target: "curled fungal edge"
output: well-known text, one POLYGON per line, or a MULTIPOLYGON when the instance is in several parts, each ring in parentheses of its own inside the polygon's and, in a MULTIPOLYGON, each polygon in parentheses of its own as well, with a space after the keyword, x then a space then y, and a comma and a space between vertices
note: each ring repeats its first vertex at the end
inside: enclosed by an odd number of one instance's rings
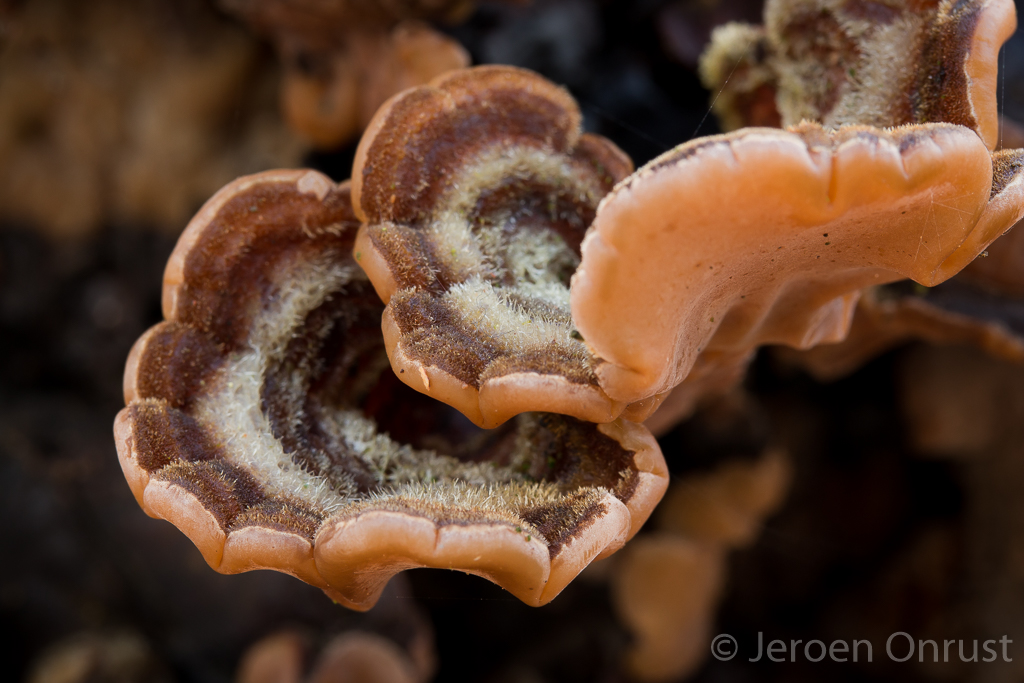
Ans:
POLYGON ((686 143, 627 177, 629 162, 605 139, 579 134, 579 111, 567 93, 536 75, 506 66, 458 71, 395 97, 379 111, 360 144, 353 173, 353 204, 363 223, 354 254, 385 302, 384 333, 392 366, 406 384, 454 406, 481 426, 494 426, 523 411, 543 409, 597 422, 618 418, 644 420, 687 375, 700 352, 734 359, 767 342, 806 347, 843 338, 862 288, 908 277, 930 286, 954 274, 1018 219, 1024 206, 1020 150, 991 153, 973 129, 941 122, 888 129, 848 126, 834 132, 810 123, 789 130, 747 129, 686 143))
POLYGON ((989 152, 982 140, 969 128, 941 123, 904 126, 887 130, 849 125, 832 132, 810 123, 786 130, 752 128, 690 142, 651 162, 613 190, 602 202, 582 249, 582 261, 572 281, 572 318, 590 347, 603 361, 596 369, 601 387, 615 400, 632 401, 663 392, 684 380, 699 353, 733 354, 765 344, 784 344, 800 348, 844 338, 861 289, 907 277, 931 287, 956 273, 1024 214, 1023 151, 989 152))
POLYGON ((121 465, 138 502, 149 515, 171 521, 192 540, 212 567, 225 574, 264 568, 286 572, 323 589, 333 599, 357 610, 372 607, 390 576, 412 567, 450 568, 489 578, 532 606, 547 603, 591 560, 613 553, 641 526, 665 490, 668 475, 658 445, 647 430, 633 423, 588 424, 563 415, 525 414, 501 429, 483 433, 447 407, 405 388, 390 372, 379 328, 383 306, 350 254, 357 228, 348 189, 313 171, 272 171, 235 180, 210 199, 185 230, 168 264, 164 280, 164 322, 150 329, 134 346, 125 371, 126 408, 116 416, 115 435, 121 465))
MULTIPOLYGON (((456 407, 478 425, 492 427, 525 410, 548 410, 595 422, 608 422, 627 409, 627 404, 611 400, 597 384, 596 361, 579 334, 569 313, 569 281, 579 262, 579 247, 602 197, 632 170, 631 161, 606 138, 580 133, 581 114, 570 94, 534 73, 508 67, 479 67, 440 77, 427 86, 405 91, 384 105, 367 128, 355 158, 352 193, 356 212, 366 224, 360 231, 354 254, 387 305, 382 326, 393 368, 408 385, 456 407)), ((658 404, 655 400, 633 407, 629 415, 641 419, 658 404)))

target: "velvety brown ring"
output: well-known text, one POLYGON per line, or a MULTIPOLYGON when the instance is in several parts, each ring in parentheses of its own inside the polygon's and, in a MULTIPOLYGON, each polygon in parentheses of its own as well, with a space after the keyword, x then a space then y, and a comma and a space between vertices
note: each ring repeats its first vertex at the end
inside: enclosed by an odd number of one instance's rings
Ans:
POLYGON ((426 566, 456 569, 490 578, 534 606, 551 600, 589 561, 614 551, 641 526, 667 486, 667 472, 655 440, 643 427, 630 424, 593 425, 559 415, 526 414, 504 429, 489 433, 473 429, 448 409, 404 388, 390 372, 379 327, 383 305, 350 254, 357 228, 348 190, 313 171, 274 171, 237 180, 215 195, 188 226, 168 264, 164 292, 166 320, 145 333, 132 349, 125 373, 126 406, 115 421, 115 437, 125 477, 145 512, 176 524, 195 543, 210 566, 226 574, 264 568, 286 572, 321 588, 336 601, 361 610, 373 605, 390 576, 407 568, 426 566), (399 431, 424 443, 410 446, 397 439, 399 431))

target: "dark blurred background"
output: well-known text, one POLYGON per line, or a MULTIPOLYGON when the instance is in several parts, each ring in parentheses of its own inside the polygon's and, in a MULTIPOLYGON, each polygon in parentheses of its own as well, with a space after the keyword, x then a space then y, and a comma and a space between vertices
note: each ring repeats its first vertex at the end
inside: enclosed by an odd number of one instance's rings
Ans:
MULTIPOLYGON (((216 189, 238 175, 274 167, 307 165, 344 180, 351 166, 355 144, 318 152, 284 124, 278 109, 279 62, 270 43, 206 0, 0 0, 0 558, 0 664, 3 681, 231 681, 247 647, 284 627, 302 633, 314 650, 333 635, 353 628, 391 636, 415 624, 434 633, 438 681, 628 681, 631 673, 622 663, 635 637, 614 609, 609 590, 615 559, 593 566, 549 606, 531 609, 482 579, 434 570, 414 570, 396 580, 379 606, 365 615, 349 612, 294 578, 265 572, 223 577, 209 569, 191 543, 172 526, 142 514, 121 475, 111 435, 113 417, 122 406, 121 375, 130 345, 159 315, 162 268, 187 220, 216 189)), ((752 459, 770 442, 788 452, 794 472, 788 498, 751 546, 731 554, 712 631, 738 637, 744 655, 728 663, 707 659, 688 674, 694 681, 1024 681, 1024 370, 973 349, 909 344, 885 353, 848 377, 822 384, 781 356, 763 350, 744 386, 760 425, 750 444, 714 427, 713 411, 703 411, 661 440, 675 480, 713 470, 725 461, 752 459), (922 638, 1013 638, 1018 656, 1013 664, 895 664, 884 661, 883 643, 896 630, 922 638), (747 663, 759 631, 768 639, 870 639, 876 647, 873 664, 747 663), (937 414, 964 421, 944 442, 928 424, 937 414)), ((640 164, 696 136, 719 132, 695 66, 712 27, 729 20, 761 21, 757 0, 535 0, 531 3, 481 2, 458 21, 435 26, 467 48, 474 62, 527 66, 568 87, 581 103, 587 129, 610 137, 640 164)), ((1024 121, 1024 38, 1017 36, 1004 48, 1001 102, 1007 115, 1024 121)))

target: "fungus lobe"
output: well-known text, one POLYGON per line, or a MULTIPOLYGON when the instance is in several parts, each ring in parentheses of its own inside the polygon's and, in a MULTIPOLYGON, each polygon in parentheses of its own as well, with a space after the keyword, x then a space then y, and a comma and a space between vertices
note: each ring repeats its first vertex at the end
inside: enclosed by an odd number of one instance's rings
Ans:
POLYGON ((897 0, 883 3, 870 0, 767 0, 764 11, 764 27, 733 23, 716 29, 700 63, 703 83, 717 95, 714 107, 726 130, 766 123, 774 113, 786 127, 809 119, 831 128, 847 125, 895 126, 914 123, 949 122, 975 129, 991 150, 996 147, 999 129, 996 92, 998 50, 1017 26, 1012 0, 970 0, 955 2, 897 0))
POLYGON ((354 209, 365 222, 357 238, 356 257, 386 304, 383 327, 391 364, 404 382, 459 409, 476 423, 490 428, 523 411, 543 409, 601 423, 618 417, 643 421, 688 374, 700 353, 741 360, 762 343, 784 343, 803 348, 843 338, 862 289, 908 276, 931 285, 952 276, 1021 215, 1019 153, 991 153, 971 128, 939 122, 886 129, 850 125, 833 132, 811 122, 789 130, 749 129, 686 143, 630 175, 628 160, 607 140, 579 133, 579 111, 567 93, 537 75, 506 67, 483 67, 453 73, 394 97, 379 111, 360 144, 353 172, 354 209))
MULTIPOLYGON (((359 145, 353 172, 353 197, 356 213, 366 222, 357 239, 356 258, 387 305, 383 326, 392 365, 404 382, 459 409, 476 423, 490 428, 525 410, 550 410, 597 422, 613 421, 627 406, 609 399, 597 384, 594 360, 569 313, 569 281, 579 262, 579 246, 604 195, 633 169, 630 160, 608 140, 580 132, 581 114, 569 93, 533 73, 509 67, 481 67, 453 73, 394 97, 378 112, 359 145)), ((637 408, 648 412, 656 402, 637 408)))
POLYGON ((212 567, 226 574, 267 567, 289 573, 323 589, 332 599, 359 610, 371 607, 392 574, 417 566, 452 568, 490 578, 533 606, 550 601, 589 561, 615 551, 643 523, 667 486, 667 473, 656 442, 646 429, 629 423, 589 424, 569 417, 540 413, 525 414, 503 429, 484 433, 449 408, 405 388, 390 372, 379 327, 383 306, 351 254, 357 227, 348 189, 313 171, 272 171, 235 180, 208 201, 183 233, 165 271, 163 304, 166 321, 149 330, 134 346, 125 373, 126 408, 116 417, 115 434, 121 465, 138 502, 149 515, 170 520, 192 539, 212 567))
POLYGON ((982 140, 969 128, 942 123, 911 125, 885 130, 863 126, 845 126, 833 132, 809 122, 788 130, 752 129, 696 140, 669 152, 639 170, 604 199, 582 247, 582 261, 572 281, 572 319, 601 363, 595 369, 601 387, 614 399, 627 402, 658 394, 681 383, 701 352, 731 357, 764 344, 784 344, 802 348, 844 339, 862 289, 908 277, 931 287, 956 273, 1024 214, 1019 150, 991 155, 982 140))

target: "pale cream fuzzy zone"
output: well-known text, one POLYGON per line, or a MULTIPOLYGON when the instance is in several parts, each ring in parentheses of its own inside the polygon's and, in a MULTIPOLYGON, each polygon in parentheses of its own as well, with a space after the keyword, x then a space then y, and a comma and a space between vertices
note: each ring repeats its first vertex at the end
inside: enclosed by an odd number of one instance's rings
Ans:
POLYGON ((764 35, 764 28, 734 21, 715 28, 712 32, 709 45, 701 56, 699 66, 699 74, 705 86, 718 88, 723 86, 730 78, 738 63, 745 60, 753 64, 752 49, 764 35))
POLYGON ((862 57, 851 78, 858 87, 848 88, 823 124, 835 128, 845 124, 863 124, 881 127, 891 125, 898 115, 893 109, 897 103, 892 101, 891 93, 906 93, 918 69, 915 57, 919 52, 922 34, 926 26, 926 18, 912 14, 908 14, 887 25, 878 27, 867 40, 861 41, 862 57))
MULTIPOLYGON (((216 389, 196 402, 196 418, 215 434, 229 461, 254 473, 269 495, 291 496, 327 513, 401 505, 467 508, 446 510, 448 516, 468 515, 523 525, 515 510, 560 499, 561 495, 554 484, 526 482, 523 474, 530 462, 529 424, 522 424, 509 467, 501 467, 485 463, 467 463, 429 451, 418 451, 379 433, 374 423, 355 410, 341 410, 321 416, 325 432, 350 446, 375 473, 382 488, 368 496, 360 496, 349 482, 333 480, 306 472, 285 453, 261 407, 261 389, 265 372, 284 355, 294 330, 300 326, 310 312, 353 281, 366 278, 357 266, 326 263, 306 263, 301 274, 292 273, 286 284, 269 297, 275 302, 260 318, 250 335, 248 350, 231 357, 210 385, 216 389)), ((530 421, 529 415, 517 419, 530 421)))
MULTIPOLYGON (((409 508, 421 511, 432 516, 441 516, 460 521, 483 521, 502 522, 516 526, 544 541, 544 537, 531 525, 523 520, 516 511, 542 504, 558 502, 562 497, 555 487, 546 483, 535 483, 520 481, 474 486, 461 481, 455 481, 447 484, 416 482, 410 482, 392 489, 376 492, 346 509, 345 513, 356 514, 364 510, 379 509, 401 509, 409 508)), ((601 489, 591 489, 596 495, 601 489)))
POLYGON ((766 35, 764 27, 733 22, 714 28, 708 47, 700 58, 699 73, 703 85, 712 92, 712 107, 726 132, 742 127, 745 122, 743 116, 734 109, 737 96, 752 93, 763 85, 775 83, 777 77, 774 70, 766 64, 757 61, 757 45, 766 35))
POLYGON ((908 11, 904 3, 893 4, 893 8, 901 12, 901 16, 888 25, 852 18, 842 12, 843 0, 779 0, 768 3, 765 12, 765 21, 775 54, 770 63, 779 76, 778 106, 784 126, 796 125, 805 119, 821 121, 824 126, 831 128, 853 123, 882 127, 891 125, 897 113, 893 108, 899 104, 888 95, 904 92, 919 68, 916 57, 919 53, 923 33, 935 16, 934 11, 923 15, 908 11), (785 56, 784 28, 793 17, 813 15, 823 9, 839 20, 841 29, 857 45, 861 55, 856 64, 844 64, 848 79, 838 100, 832 110, 824 118, 812 103, 824 95, 828 82, 823 73, 825 66, 814 60, 793 62, 785 56))
POLYGON ((570 336, 572 329, 571 319, 551 320, 530 312, 508 300, 511 293, 495 288, 486 282, 475 278, 470 281, 453 286, 442 296, 462 313, 464 325, 499 338, 506 349, 521 352, 531 348, 547 346, 551 341, 572 341, 570 336))
POLYGON ((447 195, 438 204, 444 208, 435 214, 426 229, 437 257, 463 278, 463 282, 452 287, 443 296, 462 312, 466 324, 499 339, 509 352, 520 353, 558 341, 564 346, 577 347, 580 360, 588 358, 584 345, 571 337, 574 331, 569 306, 569 288, 559 275, 575 270, 580 260, 559 235, 541 227, 523 225, 509 233, 502 229, 516 217, 499 218, 496 225, 471 225, 468 219, 482 193, 512 178, 535 181, 553 188, 571 187, 582 202, 595 207, 603 192, 596 180, 572 164, 568 157, 528 147, 490 150, 463 167, 447 195), (546 306, 527 311, 516 299, 541 301, 546 306), (515 282, 511 287, 499 284, 509 274, 515 282))
POLYGON ((214 391, 202 397, 195 406, 197 419, 214 433, 228 460, 251 471, 270 495, 290 496, 329 512, 343 506, 347 501, 346 491, 338 491, 326 478, 308 473, 294 463, 274 436, 268 419, 262 410, 261 388, 267 368, 285 352, 293 330, 300 326, 308 313, 361 274, 357 266, 326 263, 307 263, 302 273, 290 278, 286 287, 280 287, 269 297, 274 303, 259 317, 250 334, 248 351, 233 355, 218 372, 214 391))

